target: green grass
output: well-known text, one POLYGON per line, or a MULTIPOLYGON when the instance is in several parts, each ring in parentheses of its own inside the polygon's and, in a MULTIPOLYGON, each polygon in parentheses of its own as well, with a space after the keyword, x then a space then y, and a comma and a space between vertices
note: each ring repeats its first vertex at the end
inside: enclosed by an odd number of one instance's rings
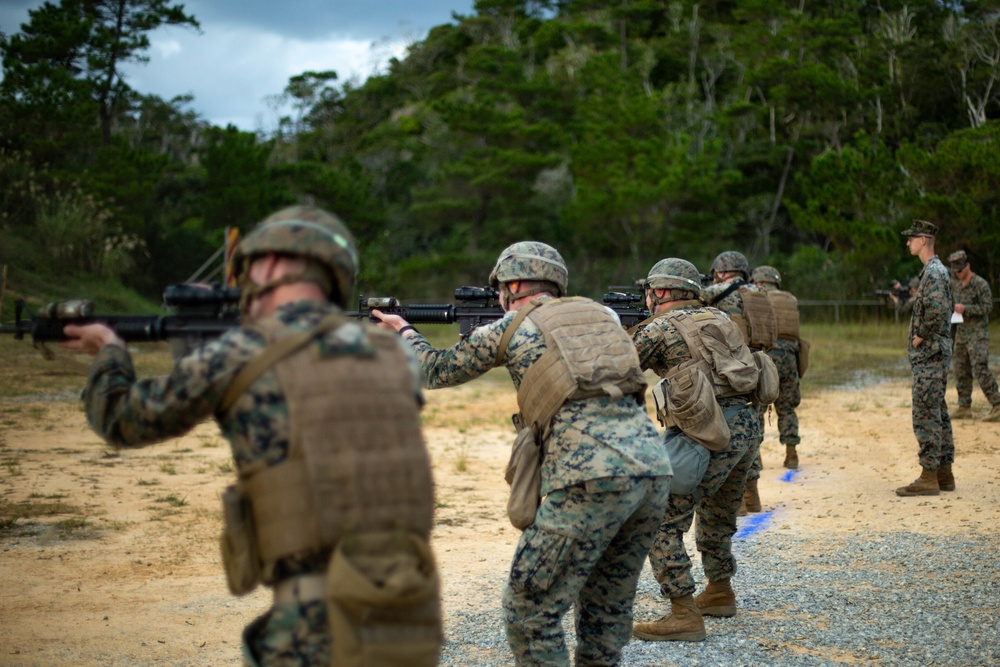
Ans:
MULTIPOLYGON (((830 387, 887 380, 906 380, 911 377, 907 356, 907 342, 908 322, 872 322, 868 323, 810 323, 802 325, 801 336, 811 342, 810 366, 802 382, 804 389, 830 387)), ((1000 326, 990 323, 990 348, 992 354, 1000 354, 1000 326)))

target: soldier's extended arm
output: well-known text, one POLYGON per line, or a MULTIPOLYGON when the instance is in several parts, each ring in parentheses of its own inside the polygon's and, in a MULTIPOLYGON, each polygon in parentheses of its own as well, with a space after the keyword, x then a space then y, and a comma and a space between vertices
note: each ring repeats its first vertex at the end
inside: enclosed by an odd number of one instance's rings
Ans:
POLYGON ((466 336, 471 330, 502 318, 505 312, 498 302, 498 292, 488 287, 474 287, 464 286, 455 290, 456 304, 417 304, 403 305, 394 297, 370 297, 360 296, 358 311, 347 312, 348 316, 363 318, 376 322, 377 318, 372 315, 372 310, 378 310, 382 313, 399 316, 413 324, 459 324, 461 336, 466 336))

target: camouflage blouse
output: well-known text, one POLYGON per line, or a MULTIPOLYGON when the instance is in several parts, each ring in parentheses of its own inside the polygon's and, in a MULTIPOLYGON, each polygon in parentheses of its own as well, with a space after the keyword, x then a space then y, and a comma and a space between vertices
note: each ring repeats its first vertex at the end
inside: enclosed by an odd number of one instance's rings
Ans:
MULTIPOLYGON (((632 396, 616 399, 604 397, 566 402, 553 418, 544 443, 545 454, 542 467, 542 493, 546 494, 568 486, 600 479, 661 476, 672 474, 656 428, 641 405, 632 396)), ((431 389, 454 386, 470 381, 494 368, 501 339, 515 315, 512 311, 496 322, 477 328, 450 349, 437 350, 421 335, 406 338, 414 347, 422 369, 424 386, 431 389)), ((509 342, 504 361, 515 387, 519 388, 526 372, 547 348, 541 330, 528 318, 523 321, 509 342)))
POLYGON ((738 279, 727 283, 715 283, 703 288, 701 298, 704 303, 731 315, 742 315, 744 311, 744 306, 739 287, 735 288, 717 303, 712 301, 735 283, 741 287, 745 287, 759 292, 760 288, 756 285, 738 279))
MULTIPOLYGON (((636 346, 642 370, 652 369, 658 376, 663 377, 673 368, 692 358, 689 347, 673 322, 668 317, 657 317, 633 334, 633 341, 636 346)), ((687 302, 689 304, 669 309, 676 312, 693 313, 704 309, 699 303, 687 302)))
POLYGON ((991 289, 987 281, 977 274, 973 274, 968 284, 964 286, 960 280, 951 280, 953 304, 964 304, 963 323, 958 324, 956 338, 960 340, 982 337, 987 335, 989 318, 993 305, 991 289))
POLYGON ((949 275, 947 270, 937 256, 933 256, 925 264, 919 275, 919 284, 913 302, 909 331, 909 346, 911 357, 927 358, 938 352, 951 353, 950 320, 953 305, 949 275), (913 339, 916 335, 925 340, 916 351, 913 347, 913 339))
MULTIPOLYGON (((147 445, 182 435, 207 418, 215 416, 222 432, 234 445, 233 457, 239 470, 277 464, 287 458, 289 438, 289 417, 275 371, 267 371, 247 390, 254 396, 253 409, 234 409, 228 413, 218 413, 217 409, 230 383, 239 371, 265 347, 264 337, 250 328, 235 328, 219 338, 200 347, 177 361, 172 372, 164 377, 137 380, 129 352, 117 346, 105 346, 96 357, 83 396, 88 420, 92 428, 110 444, 127 447, 147 445)), ((317 345, 317 353, 326 356, 340 355, 369 346, 361 323, 351 321, 326 335, 317 345)), ((294 330, 308 330, 327 315, 340 309, 333 305, 301 301, 281 306, 274 315, 294 330)), ((415 358, 407 347, 415 393, 420 398, 419 371, 415 358)))

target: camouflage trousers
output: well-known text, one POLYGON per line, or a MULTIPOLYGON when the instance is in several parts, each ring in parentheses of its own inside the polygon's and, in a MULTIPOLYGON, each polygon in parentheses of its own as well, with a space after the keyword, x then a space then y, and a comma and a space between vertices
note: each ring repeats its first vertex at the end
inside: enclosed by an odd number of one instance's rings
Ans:
POLYGON ((661 519, 669 491, 669 477, 646 478, 610 478, 594 480, 552 492, 543 499, 534 522, 520 537, 503 596, 506 635, 518 666, 548 665, 564 667, 570 665, 561 619, 575 604, 576 664, 596 667, 616 665, 632 631, 634 596, 642 565, 661 519))
MULTIPOLYGON (((796 354, 797 342, 779 340, 779 346, 783 343, 794 343, 794 348, 776 347, 768 353, 776 365, 779 375, 779 395, 772 406, 776 414, 780 443, 784 445, 796 445, 800 443, 798 418, 795 409, 801 404, 801 396, 796 354)), ((762 429, 770 423, 772 412, 765 406, 761 406, 758 411, 758 416, 761 421, 762 429)), ((759 455, 753 462, 748 479, 759 479, 762 468, 762 463, 759 455)))
POLYGON ((919 445, 919 462, 922 468, 936 471, 941 464, 954 462, 954 445, 951 421, 945 399, 948 367, 951 355, 936 354, 927 359, 911 362, 913 376, 912 399, 912 418, 913 430, 919 445))
POLYGON ((954 349, 953 366, 959 406, 971 407, 972 400, 973 378, 977 380, 979 385, 990 404, 995 405, 1000 404, 1000 391, 996 380, 989 367, 989 360, 988 339, 984 335, 956 340, 954 349))
POLYGON ((276 605, 249 625, 243 633, 243 652, 244 664, 249 667, 328 667, 331 662, 331 638, 329 630, 326 605, 323 599, 300 603, 276 605))
POLYGON ((696 546, 701 555, 705 573, 710 582, 732 577, 738 568, 732 552, 732 537, 737 529, 736 515, 743 497, 745 484, 753 462, 757 458, 762 437, 762 430, 754 407, 747 406, 736 413, 728 422, 732 434, 729 445, 725 449, 712 453, 705 476, 693 493, 688 495, 670 495, 665 514, 649 554, 650 565, 665 597, 671 599, 694 593, 696 586, 691 571, 691 561, 682 539, 697 515, 696 546))

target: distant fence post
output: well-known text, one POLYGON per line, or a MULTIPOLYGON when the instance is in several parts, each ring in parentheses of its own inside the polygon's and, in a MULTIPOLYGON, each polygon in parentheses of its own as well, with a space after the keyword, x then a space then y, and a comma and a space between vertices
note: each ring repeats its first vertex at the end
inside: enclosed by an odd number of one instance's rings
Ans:
POLYGON ((0 322, 2 322, 2 313, 3 301, 5 296, 7 273, 7 264, 0 264, 0 322))

